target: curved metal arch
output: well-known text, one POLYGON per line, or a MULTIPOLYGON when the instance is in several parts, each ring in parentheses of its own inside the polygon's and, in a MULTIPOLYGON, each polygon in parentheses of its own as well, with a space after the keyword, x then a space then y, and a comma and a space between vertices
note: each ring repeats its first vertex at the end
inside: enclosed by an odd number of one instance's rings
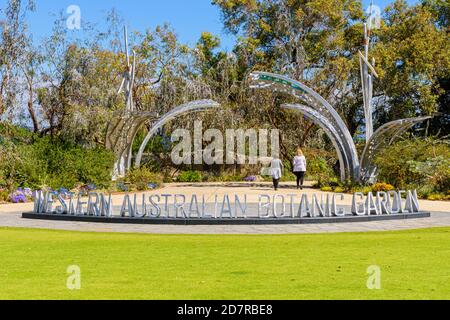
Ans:
POLYGON ((386 124, 379 128, 374 134, 367 144, 363 152, 361 159, 361 171, 360 173, 361 181, 365 183, 375 183, 378 174, 377 169, 374 163, 374 160, 377 154, 384 148, 393 144, 400 135, 417 124, 433 118, 434 117, 429 116, 423 117, 405 119, 393 121, 386 124))
POLYGON ((119 159, 124 158, 126 162, 126 166, 127 170, 130 170, 132 165, 132 149, 134 141, 139 130, 148 120, 155 119, 157 118, 154 113, 146 112, 136 113, 131 116, 130 123, 127 129, 125 139, 125 145, 120 152, 119 159))
POLYGON ((124 176, 126 169, 131 169, 131 149, 136 133, 139 129, 146 121, 157 118, 156 114, 149 112, 137 112, 127 111, 123 114, 121 110, 114 116, 107 128, 106 139, 106 147, 114 152, 116 156, 116 162, 114 170, 115 171, 114 176, 124 176))
POLYGON ((334 108, 319 94, 305 85, 297 81, 284 76, 265 72, 254 72, 250 74, 251 88, 262 89, 271 88, 275 91, 283 92, 303 100, 321 115, 321 118, 326 119, 334 127, 338 137, 345 151, 343 153, 348 159, 349 164, 348 173, 354 181, 358 181, 360 171, 358 154, 353 139, 344 122, 334 108))
POLYGON ((140 147, 139 151, 136 157, 135 166, 137 168, 139 168, 141 164, 144 151, 150 140, 158 131, 162 127, 168 122, 181 115, 186 113, 190 113, 203 111, 209 109, 219 108, 220 104, 212 100, 198 100, 181 105, 173 109, 161 118, 154 124, 153 124, 151 129, 148 133, 140 147))
POLYGON ((307 116, 317 125, 321 127, 327 134, 332 142, 337 152, 339 160, 340 166, 340 172, 341 180, 345 181, 351 169, 349 160, 345 152, 345 149, 339 135, 332 124, 318 112, 314 109, 310 107, 302 105, 296 104, 285 104, 280 107, 291 110, 298 111, 307 116))

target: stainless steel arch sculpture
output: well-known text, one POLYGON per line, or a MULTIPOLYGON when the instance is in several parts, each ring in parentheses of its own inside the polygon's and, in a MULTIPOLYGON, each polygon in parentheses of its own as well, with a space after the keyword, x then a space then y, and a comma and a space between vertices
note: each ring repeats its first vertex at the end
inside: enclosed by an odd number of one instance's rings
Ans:
POLYGON ((291 110, 298 111, 310 118, 314 123, 322 128, 327 134, 330 138, 334 146, 337 151, 338 156, 340 165, 340 174, 341 180, 345 180, 347 177, 347 172, 351 171, 349 160, 346 153, 342 140, 339 135, 337 131, 331 122, 326 118, 322 116, 319 112, 314 109, 310 107, 298 104, 285 104, 280 107, 291 110))
POLYGON ((371 138, 364 149, 361 160, 361 181, 367 183, 375 183, 377 176, 377 168, 374 163, 374 160, 377 155, 382 149, 394 143, 396 138, 415 125, 432 118, 430 115, 426 117, 412 118, 399 120, 387 123, 378 129, 371 138))
POLYGON ((177 107, 172 110, 165 115, 161 118, 154 124, 153 124, 151 129, 148 133, 140 147, 139 151, 136 157, 135 167, 140 167, 144 151, 150 140, 158 131, 162 127, 168 122, 181 115, 186 113, 190 113, 203 111, 208 109, 219 108, 220 104, 212 100, 197 100, 177 107))
POLYGON ((161 127, 174 118, 182 114, 202 111, 208 109, 221 107, 217 102, 210 100, 198 100, 177 107, 172 110, 160 118, 153 112, 137 112, 127 111, 124 113, 121 111, 116 115, 107 127, 106 142, 106 147, 114 152, 116 159, 115 176, 124 176, 127 170, 130 170, 132 166, 132 147, 138 131, 148 120, 154 124, 141 146, 138 154, 136 158, 136 167, 140 166, 142 159, 143 153, 151 137, 155 135, 161 127))
POLYGON ((296 104, 283 104, 282 108, 298 111, 309 117, 314 122, 324 130, 331 140, 336 149, 339 158, 341 175, 341 181, 349 178, 356 182, 369 183, 375 183, 377 176, 377 169, 373 162, 376 155, 384 148, 392 144, 398 136, 415 125, 433 117, 424 117, 405 119, 394 121, 384 125, 375 132, 367 143, 360 162, 359 162, 355 144, 349 132, 342 119, 330 104, 326 100, 313 90, 299 82, 288 78, 284 76, 263 72, 255 72, 250 75, 251 85, 252 88, 261 89, 269 88, 275 91, 284 92, 304 101, 308 105, 296 104))
MULTIPOLYGON (((250 74, 251 88, 262 89, 270 88, 275 91, 282 92, 289 94, 304 101, 309 107, 315 111, 313 117, 316 122, 320 124, 323 128, 327 128, 326 132, 330 136, 331 140, 335 142, 341 163, 341 171, 344 170, 341 174, 343 180, 349 178, 355 181, 359 181, 359 159, 353 139, 344 122, 336 111, 323 97, 313 90, 305 85, 297 81, 284 76, 265 72, 254 72, 250 74), (333 127, 333 131, 328 130, 333 127)), ((300 111, 305 111, 304 107, 291 105, 292 109, 296 109, 300 111)))
POLYGON ((109 124, 107 128, 106 141, 106 146, 108 149, 113 151, 116 156, 115 176, 124 176, 127 170, 131 169, 131 158, 132 156, 131 151, 133 142, 137 132, 144 123, 148 121, 154 121, 158 118, 156 114, 149 112, 135 112, 127 111, 123 114, 121 110, 114 116, 112 121, 109 124))

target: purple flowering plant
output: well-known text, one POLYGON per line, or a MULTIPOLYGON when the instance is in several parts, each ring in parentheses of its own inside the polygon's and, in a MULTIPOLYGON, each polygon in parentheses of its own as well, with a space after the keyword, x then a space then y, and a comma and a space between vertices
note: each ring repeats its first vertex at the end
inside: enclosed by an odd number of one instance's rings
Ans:
POLYGON ((243 179, 245 180, 243 181, 248 182, 254 182, 258 179, 257 178, 256 176, 249 176, 243 179))
POLYGON ((157 188, 159 186, 157 184, 153 183, 149 183, 148 186, 149 189, 152 190, 157 188))
POLYGON ((10 201, 13 203, 26 203, 28 199, 23 189, 19 188, 19 189, 15 191, 15 192, 10 195, 10 201))
POLYGON ((93 184, 87 184, 80 187, 80 193, 85 194, 85 195, 88 194, 93 191, 97 190, 97 186, 93 184))

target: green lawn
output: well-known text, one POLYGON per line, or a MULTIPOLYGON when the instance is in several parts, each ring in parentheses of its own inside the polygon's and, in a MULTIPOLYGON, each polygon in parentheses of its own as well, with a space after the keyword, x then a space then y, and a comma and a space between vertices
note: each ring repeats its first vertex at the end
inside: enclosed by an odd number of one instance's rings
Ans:
POLYGON ((308 235, 258 236, 209 236, 105 234, 0 228, 0 299, 450 299, 450 228, 441 228, 400 232, 308 235), (69 291, 66 286, 68 265, 78 265, 81 269, 81 291, 69 291), (369 265, 377 265, 381 268, 382 290, 367 290, 366 283, 368 276, 366 272, 369 265))

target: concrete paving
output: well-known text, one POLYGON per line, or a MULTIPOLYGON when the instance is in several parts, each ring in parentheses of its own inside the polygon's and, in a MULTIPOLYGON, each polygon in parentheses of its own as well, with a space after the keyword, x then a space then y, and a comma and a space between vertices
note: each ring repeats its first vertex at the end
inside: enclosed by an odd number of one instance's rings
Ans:
MULTIPOLYGON (((65 230, 70 231, 95 232, 133 233, 156 234, 303 234, 326 233, 354 232, 403 230, 438 227, 450 227, 450 202, 420 201, 420 210, 432 212, 431 218, 404 220, 366 222, 308 225, 286 225, 220 226, 189 226, 113 224, 78 222, 50 221, 21 219, 21 213, 33 211, 33 204, 10 204, 0 205, 0 227, 8 227, 65 230)), ((264 183, 251 184, 245 183, 209 183, 207 184, 169 184, 163 189, 150 192, 147 194, 183 194, 188 197, 193 194, 197 194, 199 199, 203 194, 208 201, 213 201, 215 195, 222 196, 226 194, 232 195, 236 193, 240 195, 247 194, 249 203, 257 203, 259 194, 281 194, 285 195, 305 193, 309 195, 316 193, 320 196, 322 192, 308 188, 302 191, 297 191, 291 183, 286 184, 276 193, 270 188, 270 184, 264 183)), ((338 204, 347 207, 351 205, 352 195, 345 195, 344 200, 338 204)), ((116 206, 121 203, 124 195, 118 194, 113 196, 113 202, 116 206)))

